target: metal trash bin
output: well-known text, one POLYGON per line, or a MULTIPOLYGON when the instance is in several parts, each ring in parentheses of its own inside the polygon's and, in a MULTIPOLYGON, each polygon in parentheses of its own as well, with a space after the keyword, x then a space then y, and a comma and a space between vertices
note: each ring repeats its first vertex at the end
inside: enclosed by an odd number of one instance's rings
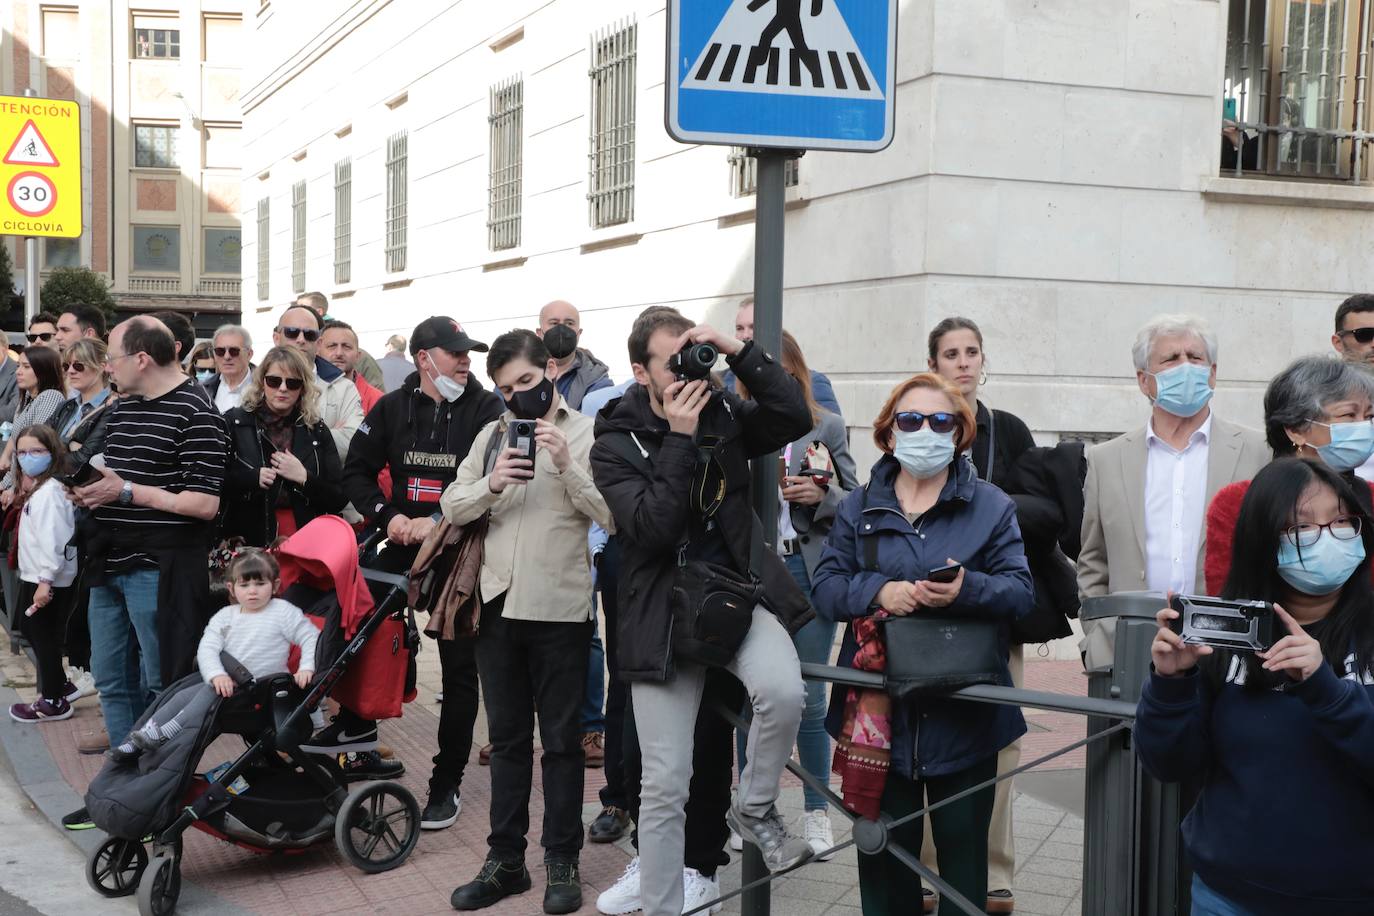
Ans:
MULTIPOLYGON (((1189 885, 1192 874, 1184 862, 1179 826, 1196 792, 1196 787, 1160 783, 1144 773, 1134 755, 1131 732, 1125 731, 1087 746, 1086 797, 1084 836, 1083 913, 1128 916, 1186 916, 1190 911, 1189 885)), ((1082 600, 1081 621, 1116 618, 1113 666, 1089 670, 1089 697, 1137 702, 1151 667, 1150 647, 1157 629, 1156 613, 1167 604, 1165 596, 1157 592, 1128 592, 1082 600)), ((1089 736, 1112 726, 1112 720, 1088 717, 1089 736)))

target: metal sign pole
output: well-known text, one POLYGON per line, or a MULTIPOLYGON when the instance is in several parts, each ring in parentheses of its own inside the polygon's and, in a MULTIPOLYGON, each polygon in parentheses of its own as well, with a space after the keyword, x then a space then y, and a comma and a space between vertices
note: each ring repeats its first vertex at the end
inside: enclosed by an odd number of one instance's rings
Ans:
MULTIPOLYGON (((32 235, 25 238, 25 314, 24 329, 27 330, 29 323, 39 310, 39 279, 38 256, 38 239, 32 235)), ((24 97, 38 97, 38 92, 30 86, 24 90, 24 97)))

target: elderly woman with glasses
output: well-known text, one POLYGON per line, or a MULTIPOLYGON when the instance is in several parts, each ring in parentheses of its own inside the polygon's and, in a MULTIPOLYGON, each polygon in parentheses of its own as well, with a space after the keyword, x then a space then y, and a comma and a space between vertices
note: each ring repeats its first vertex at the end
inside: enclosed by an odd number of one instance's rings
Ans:
POLYGON ((319 416, 319 391, 312 368, 299 349, 278 346, 269 351, 255 371, 240 405, 225 414, 230 444, 222 516, 222 537, 242 537, 248 546, 267 547, 277 536, 287 536, 318 516, 339 512, 347 502, 342 489, 342 467, 330 432, 319 416))
POLYGON ((73 467, 78 467, 103 451, 106 431, 116 398, 112 391, 105 371, 106 345, 95 338, 81 338, 70 346, 62 356, 62 367, 70 396, 48 421, 71 453, 73 467))
MULTIPOLYGON (((1374 376, 1361 365, 1325 356, 1310 356, 1297 359, 1272 379, 1263 398, 1266 440, 1276 460, 1287 457, 1302 457, 1322 462, 1346 480, 1365 514, 1371 514, 1374 485, 1358 479, 1354 472, 1374 455, 1374 376)), ((1237 520, 1250 480, 1232 483, 1217 492, 1206 512, 1204 570, 1207 595, 1219 595, 1231 567, 1237 520)))

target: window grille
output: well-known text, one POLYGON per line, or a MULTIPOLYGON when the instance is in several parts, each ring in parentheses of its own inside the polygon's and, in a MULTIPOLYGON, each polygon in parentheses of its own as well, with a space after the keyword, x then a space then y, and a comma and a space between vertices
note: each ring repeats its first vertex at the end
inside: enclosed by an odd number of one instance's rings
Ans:
POLYGON ((1230 0, 1223 95, 1222 168, 1239 176, 1246 173, 1293 177, 1360 181, 1369 176, 1364 147, 1371 137, 1368 127, 1370 0, 1230 0))
POLYGON ((270 264, 269 260, 270 246, 270 197, 264 197, 258 200, 257 209, 257 297, 259 301, 265 301, 269 298, 270 280, 270 264))
POLYGON ((335 163, 334 259, 334 276, 336 284, 345 284, 351 281, 351 158, 346 158, 335 163))
POLYGON ((593 34, 590 47, 591 77, 589 177, 589 219, 593 229, 630 222, 634 215, 636 66, 637 56, 637 24, 628 20, 593 34))
POLYGON ((519 76, 490 88, 490 129, 489 200, 488 216, 489 247, 493 252, 517 247, 521 241, 523 142, 523 81, 519 76))
POLYGON ((299 293, 305 291, 306 255, 306 182, 302 180, 292 184, 292 285, 293 291, 299 293))
MULTIPOLYGON (((757 160, 748 154, 744 147, 732 147, 728 159, 730 166, 730 192, 733 197, 741 198, 753 195, 757 192, 757 160)), ((796 187, 799 182, 799 159, 790 159, 785 163, 784 175, 786 187, 796 187)))
POLYGON ((387 143, 386 174, 386 194, 385 255, 387 272, 400 272, 406 269, 407 237, 407 154, 408 132, 401 131, 389 136, 387 143))
POLYGON ((178 127, 170 125, 135 124, 134 129, 135 152, 134 165, 138 167, 174 169, 178 167, 177 144, 178 127))
POLYGON ((135 28, 134 57, 141 59, 180 59, 180 29, 142 28, 135 28))

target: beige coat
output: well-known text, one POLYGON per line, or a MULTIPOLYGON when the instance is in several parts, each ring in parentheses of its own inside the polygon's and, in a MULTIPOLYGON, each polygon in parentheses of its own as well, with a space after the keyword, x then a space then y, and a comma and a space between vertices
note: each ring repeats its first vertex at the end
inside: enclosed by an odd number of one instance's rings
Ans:
MULTIPOLYGON (((1092 597, 1121 592, 1146 590, 1145 482, 1147 459, 1147 427, 1141 427, 1088 450, 1081 551, 1076 565, 1080 596, 1092 597)), ((1214 416, 1209 444, 1206 501, 1209 505, 1217 490, 1235 481, 1250 479, 1273 458, 1261 433, 1214 416)), ((1080 644, 1088 670, 1113 665, 1115 620, 1084 621, 1085 637, 1080 644)), ((1205 530, 1199 533, 1199 547, 1196 568, 1199 580, 1204 568, 1205 530)))
POLYGON ((567 436, 571 460, 567 471, 558 472, 546 450, 536 452, 535 476, 527 485, 510 484, 499 494, 492 493, 484 465, 487 443, 494 430, 503 438, 512 415, 509 411, 478 434, 453 483, 444 492, 440 504, 444 517, 454 525, 466 524, 490 509, 491 521, 485 544, 480 582, 481 600, 486 603, 505 593, 504 618, 553 622, 584 622, 592 619, 591 583, 587 536, 590 521, 614 531, 612 515, 592 479, 588 455, 594 439, 594 420, 568 408, 561 398, 553 421, 567 436))

